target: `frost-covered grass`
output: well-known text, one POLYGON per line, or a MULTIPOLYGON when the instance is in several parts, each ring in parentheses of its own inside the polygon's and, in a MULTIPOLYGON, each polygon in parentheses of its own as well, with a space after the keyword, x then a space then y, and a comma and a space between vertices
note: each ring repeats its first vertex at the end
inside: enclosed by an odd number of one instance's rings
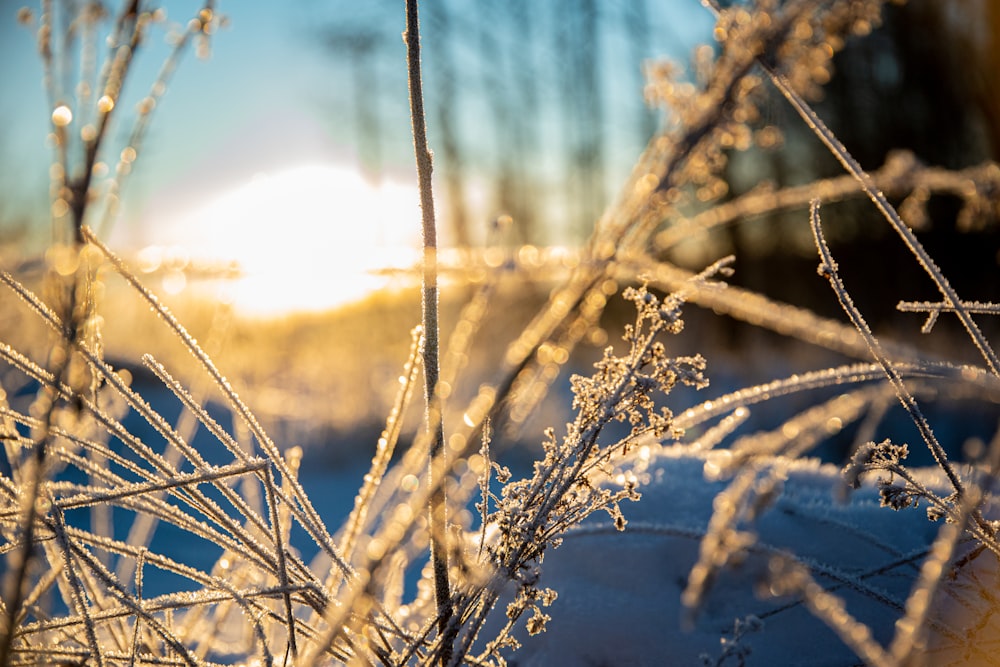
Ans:
MULTIPOLYGON (((766 501, 754 496, 739 498, 727 479, 705 479, 703 470, 723 453, 673 446, 635 457, 627 468, 641 479, 642 500, 627 509, 629 524, 621 534, 607 518, 589 521, 568 531, 561 546, 546 558, 542 579, 560 594, 545 634, 524 640, 524 648, 512 657, 518 665, 581 664, 655 665, 668 655, 672 665, 738 665, 741 654, 750 665, 852 665, 861 661, 839 634, 849 627, 841 617, 833 628, 818 620, 815 605, 829 618, 835 601, 870 631, 873 640, 887 647, 939 526, 927 521, 923 508, 889 512, 880 504, 877 491, 871 483, 845 497, 839 468, 815 461, 760 456, 743 479, 769 491, 766 501), (741 544, 738 562, 717 573, 695 616, 678 603, 689 586, 689 572, 705 557, 706 537, 718 528, 728 500, 740 517, 723 540, 741 544), (804 588, 808 594, 774 596, 793 586, 804 588), (756 503, 759 517, 748 521, 748 510, 756 503), (734 626, 743 636, 734 639, 734 626)), ((989 595, 977 593, 996 577, 996 560, 983 557, 945 580, 931 607, 926 653, 927 664, 989 664, 997 625, 989 595)), ((922 483, 943 490, 947 484, 941 475, 927 469, 920 474, 922 483)))
MULTIPOLYGON (((693 80, 669 63, 650 65, 649 102, 664 108, 664 123, 570 270, 523 326, 483 333, 516 259, 484 274, 437 349, 434 303, 424 302, 424 329, 393 321, 370 325, 404 351, 383 429, 354 504, 333 516, 317 510, 298 478, 311 454, 272 437, 208 350, 225 346, 209 337, 199 342, 94 229, 114 208, 174 59, 143 101, 127 146, 114 146, 109 134, 135 47, 156 27, 159 15, 127 3, 113 21, 88 5, 76 17, 83 30, 61 39, 63 5, 46 5, 39 32, 53 112, 53 211, 57 242, 47 255, 47 276, 38 291, 5 272, 4 326, 17 345, 3 345, 1 528, 4 538, 0 665, 27 664, 776 664, 988 664, 994 661, 996 560, 1000 553, 992 491, 1000 458, 1000 440, 985 444, 959 465, 921 406, 926 398, 954 394, 995 406, 1000 392, 998 357, 975 321, 999 308, 959 296, 882 192, 883 181, 929 193, 957 189, 973 211, 995 207, 996 166, 956 176, 910 165, 866 175, 809 106, 847 35, 867 33, 879 20, 879 0, 760 0, 723 11, 707 0, 718 16, 718 51, 700 49, 693 80), (981 362, 960 364, 875 335, 854 303, 823 230, 822 208, 828 200, 864 194, 940 292, 940 301, 902 303, 903 310, 959 320, 981 362), (731 257, 692 274, 665 259, 691 226, 706 230, 788 207, 799 207, 815 242, 819 272, 846 315, 838 321, 726 285, 731 257), (712 358, 672 351, 692 303, 854 360, 711 393, 712 358), (718 202, 727 190, 721 172, 730 151, 781 145, 757 109, 773 85, 843 165, 849 178, 718 202), (151 310, 198 370, 179 380, 169 364, 147 353, 124 368, 105 355, 103 332, 122 326, 125 314, 104 304, 106 286, 125 287, 137 310, 151 310), (554 390, 581 342, 595 339, 608 302, 621 298, 635 312, 592 369, 569 378, 570 395, 554 390), (521 472, 499 463, 513 432, 522 437, 545 397, 565 400, 569 423, 537 433, 539 457, 521 472), (818 465, 809 454, 851 425, 858 425, 850 456, 839 467, 818 465), (415 430, 404 421, 422 376, 430 378, 423 427, 415 430), (887 432, 882 419, 893 402, 903 406, 915 431, 887 432), (749 432, 750 413, 769 407, 782 416, 773 429, 749 432), (918 447, 929 451, 932 469, 910 469, 906 457, 918 447), (114 45, 106 63, 92 62, 98 36, 114 45), (471 374, 468 361, 485 341, 492 355, 471 374), (140 371, 163 387, 152 393, 134 377, 140 371), (98 155, 118 160, 104 181, 98 155), (73 74, 97 85, 64 90, 73 74), (191 559, 191 547, 213 557, 191 559)), ((175 37, 176 53, 211 36, 220 20, 209 3, 175 37)), ((433 253, 426 253, 425 285, 434 284, 433 253)))

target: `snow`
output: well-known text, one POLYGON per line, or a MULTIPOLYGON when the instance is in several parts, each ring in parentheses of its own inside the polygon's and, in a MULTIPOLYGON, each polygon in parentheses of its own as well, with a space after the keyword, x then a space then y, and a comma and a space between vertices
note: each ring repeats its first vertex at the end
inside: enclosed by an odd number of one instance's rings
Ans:
MULTIPOLYGON (((772 506, 753 522, 738 527, 756 532, 757 540, 740 567, 725 570, 717 579, 692 627, 685 627, 681 597, 718 495, 730 482, 706 479, 704 471, 708 454, 668 449, 647 464, 637 462, 636 473, 649 476, 639 502, 622 507, 629 522, 624 532, 618 532, 605 516, 595 516, 566 535, 563 545, 545 555, 539 586, 555 589, 560 597, 545 611, 552 616, 545 632, 530 638, 521 630, 522 649, 508 655, 510 665, 700 665, 706 653, 714 666, 737 620, 752 616, 763 621, 760 628, 743 636, 740 644, 751 649, 746 665, 850 665, 862 662, 835 633, 794 598, 761 598, 754 594, 774 553, 793 554, 823 587, 843 599, 848 612, 871 629, 877 643, 888 647, 925 553, 941 526, 928 520, 924 507, 897 512, 879 505, 877 490, 870 484, 849 493, 836 468, 811 461, 772 460, 757 464, 764 470, 783 470, 780 492, 772 506)), ((977 578, 996 576, 995 559, 988 555, 976 560, 953 581, 948 581, 932 608, 945 630, 930 637, 929 664, 983 664, 986 654, 962 654, 970 648, 959 641, 965 622, 985 618, 967 644, 992 640, 998 629, 984 602, 985 587, 976 585, 977 578), (957 614, 968 607, 976 616, 957 614)), ((942 482, 933 470, 921 473, 928 483, 942 482)), ((720 664, 740 664, 735 657, 720 664)))

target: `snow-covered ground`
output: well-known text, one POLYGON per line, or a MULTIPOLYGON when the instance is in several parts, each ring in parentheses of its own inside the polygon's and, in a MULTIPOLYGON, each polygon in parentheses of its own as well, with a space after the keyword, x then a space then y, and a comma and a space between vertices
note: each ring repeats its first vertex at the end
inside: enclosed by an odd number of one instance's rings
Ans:
MULTIPOLYGON (((740 565, 722 570, 696 615, 690 619, 681 599, 714 513, 727 511, 726 498, 732 479, 712 475, 729 450, 698 451, 669 445, 646 459, 639 456, 621 472, 639 478, 642 500, 621 506, 629 524, 620 533, 606 514, 597 514, 565 535, 561 547, 546 552, 538 585, 556 590, 559 598, 544 611, 552 617, 545 632, 529 637, 520 629, 521 650, 506 655, 511 666, 576 665, 782 665, 839 666, 865 664, 833 629, 817 618, 799 598, 762 596, 774 555, 785 554, 806 567, 819 586, 844 601, 847 613, 869 629, 880 646, 890 645, 925 556, 942 525, 928 520, 925 506, 896 511, 881 506, 871 479, 858 490, 849 490, 837 467, 816 461, 758 458, 742 470, 755 470, 754 489, 775 491, 756 518, 733 527, 755 537, 740 565), (737 648, 732 643, 736 623, 742 626, 737 648), (728 647, 732 655, 720 661, 728 647)), ((1000 605, 994 594, 998 573, 995 558, 988 552, 946 580, 932 605, 932 630, 926 649, 917 653, 930 665, 1000 665, 1000 620, 993 615, 1000 605)), ((332 531, 345 519, 367 466, 363 460, 334 467, 310 462, 308 453, 300 481, 332 531)), ((151 548, 189 564, 209 571, 222 549, 163 524, 151 548)), ((936 469, 921 471, 922 483, 947 495, 942 475, 936 469)), ((147 594, 167 593, 177 581, 147 576, 147 594)), ((481 636, 488 639, 503 620, 506 603, 501 601, 481 636)), ((301 534, 295 544, 310 544, 301 534)), ((986 507, 993 518, 997 509, 986 507)))
MULTIPOLYGON (((920 563, 941 526, 928 520, 924 506, 897 512, 879 505, 877 490, 870 484, 850 493, 835 467, 811 461, 794 462, 771 460, 758 463, 761 480, 776 470, 781 481, 772 504, 755 522, 738 526, 758 535, 741 565, 721 573, 693 623, 686 623, 681 597, 713 511, 729 481, 706 478, 705 469, 710 456, 668 449, 636 472, 646 478, 640 502, 623 506, 629 525, 620 533, 605 516, 596 516, 566 535, 563 545, 545 555, 539 585, 557 590, 559 598, 546 611, 552 618, 545 632, 529 638, 522 630, 522 649, 510 655, 510 665, 702 665, 702 655, 709 656, 708 664, 738 665, 739 656, 717 663, 738 619, 751 621, 741 640, 747 665, 849 665, 864 664, 833 631, 811 613, 799 597, 761 598, 757 594, 774 554, 787 553, 806 566, 822 587, 845 601, 847 613, 870 628, 877 642, 887 648, 919 571, 920 563)), ((992 584, 996 578, 996 559, 985 554, 948 581, 932 606, 935 628, 927 648, 917 654, 929 664, 995 664, 998 623, 993 616, 992 584)), ((932 484, 939 476, 928 470, 923 477, 932 484)))

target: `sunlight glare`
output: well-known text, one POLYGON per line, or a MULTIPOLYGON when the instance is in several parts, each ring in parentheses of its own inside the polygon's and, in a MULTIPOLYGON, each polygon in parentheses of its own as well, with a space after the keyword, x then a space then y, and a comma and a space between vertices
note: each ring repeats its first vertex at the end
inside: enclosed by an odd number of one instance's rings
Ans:
MULTIPOLYGON (((158 238, 162 245, 187 247, 192 260, 216 266, 234 262, 243 276, 238 280, 224 281, 223 290, 239 311, 249 315, 268 316, 297 311, 320 311, 358 300, 391 282, 380 270, 410 267, 417 261, 420 244, 419 194, 414 186, 390 182, 373 185, 357 170, 346 166, 311 165, 255 176, 250 182, 224 193, 173 220, 158 238)), ((191 281, 194 290, 201 281, 191 281)))

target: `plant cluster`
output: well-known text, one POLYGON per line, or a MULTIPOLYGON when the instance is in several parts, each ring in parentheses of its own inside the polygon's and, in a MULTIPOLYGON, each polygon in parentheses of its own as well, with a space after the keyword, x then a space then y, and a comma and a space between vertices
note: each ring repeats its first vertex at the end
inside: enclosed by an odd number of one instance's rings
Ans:
MULTIPOLYGON (((772 554, 762 592, 795 598, 836 631, 864 662, 879 665, 909 665, 934 641, 962 644, 963 631, 934 616, 935 596, 945 581, 980 559, 1000 557, 997 528, 987 506, 1000 462, 1000 440, 991 443, 976 470, 952 463, 916 400, 930 383, 961 385, 997 401, 1000 361, 973 316, 998 313, 1000 306, 960 298, 879 186, 885 181, 906 199, 957 188, 981 210, 995 207, 997 167, 988 164, 974 177, 890 162, 872 176, 863 171, 807 102, 831 76, 831 58, 850 35, 864 36, 879 24, 881 0, 759 0, 724 8, 705 0, 718 17, 714 46, 697 51, 693 80, 666 64, 650 65, 649 99, 669 112, 616 202, 599 221, 575 268, 529 324, 511 339, 495 377, 475 389, 467 405, 455 405, 463 365, 504 271, 498 268, 470 300, 445 350, 438 341, 434 219, 420 87, 417 3, 408 2, 407 31, 416 152, 425 210, 424 309, 393 406, 352 513, 340 531, 330 529, 298 481, 302 451, 275 443, 211 357, 101 237, 101 221, 112 211, 178 56, 192 40, 205 44, 223 20, 210 1, 171 35, 176 48, 138 110, 126 147, 114 150, 108 137, 134 57, 163 15, 133 0, 112 17, 101 3, 45 3, 37 22, 52 111, 52 215, 60 241, 47 256, 47 291, 40 297, 8 272, 1 279, 51 341, 44 360, 2 344, 5 390, 0 392, 0 431, 6 467, 0 475, 0 551, 5 561, 0 614, 0 664, 381 664, 504 665, 526 634, 539 634, 553 621, 559 592, 545 586, 544 556, 595 513, 606 512, 617 530, 628 530, 625 501, 639 501, 643 464, 662 449, 683 446, 705 454, 705 474, 729 483, 717 498, 681 601, 693 622, 720 574, 759 544, 753 523, 774 506, 791 462, 848 424, 863 419, 844 477, 847 486, 859 487, 874 472, 883 503, 896 511, 922 502, 942 528, 925 556, 888 648, 879 644, 822 578, 828 574, 786 553, 772 554), (820 204, 854 194, 867 195, 941 293, 941 302, 903 302, 901 310, 927 312, 929 328, 942 312, 957 317, 984 361, 981 366, 926 359, 912 347, 877 338, 852 300, 823 234, 820 204), (821 266, 850 325, 717 282, 731 270, 728 257, 695 275, 669 262, 667 253, 693 228, 702 230, 805 203, 821 266), (681 306, 689 302, 863 360, 749 387, 680 409, 664 402, 677 387, 707 387, 705 358, 670 354, 663 336, 682 332, 681 306), (123 280, 184 346, 234 418, 228 431, 205 407, 205 389, 186 386, 150 354, 141 363, 185 411, 177 425, 132 386, 131 373, 104 359, 101 337, 103 284, 123 280), (720 172, 732 151, 780 148, 781 130, 762 122, 758 106, 770 81, 845 168, 849 177, 719 202, 728 190, 720 172), (591 375, 571 377, 573 418, 562 435, 547 429, 530 475, 519 480, 493 458, 506 434, 523 426, 621 286, 637 317, 623 332, 624 350, 607 349, 591 375), (943 492, 907 468, 908 445, 872 436, 892 396, 906 409, 948 486, 943 492), (777 430, 735 437, 753 406, 831 387, 838 395, 785 418, 777 430), (152 544, 158 524, 221 552, 211 569, 198 569, 152 544), (397 457, 397 446, 408 439, 401 424, 422 371, 425 382, 424 428, 397 457), (147 594, 151 572, 177 585, 169 594, 147 594), (416 596, 408 595, 407 578, 421 570, 416 596), (81 81, 73 93, 60 87, 76 71, 81 81), (99 67, 96 52, 103 39, 110 47, 99 67), (194 446, 197 429, 211 436, 194 446), (15 391, 13 375, 31 391, 15 391), (319 555, 307 560, 303 543, 319 555)), ((737 618, 715 664, 748 662, 760 618, 737 618)))

